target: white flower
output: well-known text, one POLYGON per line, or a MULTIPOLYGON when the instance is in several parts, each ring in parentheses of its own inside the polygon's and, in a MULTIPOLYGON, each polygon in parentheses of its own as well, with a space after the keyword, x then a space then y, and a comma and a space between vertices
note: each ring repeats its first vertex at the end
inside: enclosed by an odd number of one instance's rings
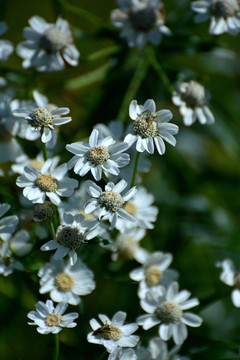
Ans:
POLYGON ((108 360, 136 360, 138 359, 136 354, 135 353, 133 349, 128 349, 118 348, 108 356, 108 360))
POLYGON ((73 321, 79 316, 76 312, 63 315, 67 307, 67 303, 60 302, 55 309, 52 300, 47 300, 45 304, 41 301, 37 302, 36 307, 36 311, 30 311, 27 315, 29 319, 33 320, 33 322, 28 322, 29 325, 37 325, 37 331, 42 334, 47 334, 51 333, 56 334, 60 332, 63 327, 72 328, 78 325, 73 321))
POLYGON ((80 296, 86 295, 91 293, 95 288, 95 283, 93 279, 93 273, 79 258, 73 267, 69 262, 66 266, 63 261, 55 261, 52 259, 50 263, 45 264, 45 265, 38 273, 39 277, 41 278, 40 283, 41 286, 39 291, 41 295, 50 291, 50 296, 53 301, 58 302, 66 302, 73 305, 78 305, 81 300, 80 296))
POLYGON ((220 275, 220 280, 224 283, 229 286, 233 286, 235 287, 231 294, 231 298, 234 306, 238 308, 240 307, 240 272, 236 271, 236 270, 233 263, 231 259, 226 259, 224 260, 216 263, 216 266, 221 268, 222 270, 221 274, 220 275))
POLYGON ((139 286, 138 295, 141 299, 145 298, 147 292, 152 289, 156 289, 156 287, 168 286, 172 281, 177 279, 178 275, 177 272, 171 269, 168 269, 172 261, 172 254, 168 253, 163 254, 165 253, 158 251, 151 254, 146 254, 145 259, 143 266, 135 269, 131 271, 129 275, 131 279, 140 282, 139 286))
POLYGON ((69 170, 74 167, 74 172, 79 175, 84 176, 90 169, 95 180, 99 181, 102 177, 102 170, 105 174, 107 176, 109 175, 107 174, 118 175, 120 171, 119 169, 125 166, 129 163, 130 159, 129 155, 123 152, 129 148, 128 143, 117 143, 110 137, 103 137, 101 133, 98 130, 94 129, 91 134, 89 138, 89 143, 79 142, 73 143, 69 145, 66 145, 66 149, 75 155, 68 163, 69 170))
POLYGON ((120 193, 126 188, 128 184, 125 180, 121 180, 115 185, 110 181, 105 187, 105 191, 102 191, 102 189, 92 181, 87 181, 88 189, 88 193, 94 197, 86 202, 85 207, 85 213, 88 214, 93 212, 99 209, 99 219, 103 218, 103 220, 108 219, 111 224, 111 229, 115 227, 118 217, 121 217, 129 221, 135 222, 135 218, 124 210, 123 207, 125 202, 132 198, 136 191, 136 187, 131 188, 123 197, 120 193))
POLYGON ((167 35, 171 34, 170 30, 166 27, 165 22, 164 11, 162 2, 159 0, 118 0, 117 2, 120 8, 112 11, 111 16, 111 22, 118 28, 122 28, 121 37, 125 37, 127 39, 129 47, 138 46, 136 47, 141 48, 145 46, 148 41, 155 45, 159 44, 163 34, 167 35))
POLYGON ((183 118, 184 123, 187 127, 191 125, 198 119, 201 124, 211 124, 215 121, 214 117, 207 104, 209 97, 208 93, 203 86, 196 82, 192 80, 190 81, 181 83, 179 87, 179 93, 175 92, 173 93, 172 100, 175 105, 180 107, 179 110, 183 118))
POLYGON ((137 324, 142 325, 144 330, 148 330, 154 326, 160 324, 159 329, 159 335, 162 340, 167 341, 173 336, 173 340, 177 345, 181 345, 187 337, 187 325, 194 327, 199 327, 203 320, 197 315, 190 312, 185 312, 183 311, 198 305, 199 301, 195 298, 189 299, 190 295, 191 295, 189 291, 185 290, 178 292, 178 282, 172 282, 169 287, 165 290, 158 288, 148 292, 145 299, 142 299, 140 303, 142 307, 148 314, 138 317, 137 324))
MULTIPOLYGON (((124 127, 122 122, 118 121, 112 121, 107 125, 99 123, 93 127, 100 131, 105 137, 109 136, 116 140, 120 140, 124 137, 124 133, 129 134, 128 133, 128 129, 124 132, 124 127)), ((131 160, 128 165, 121 169, 120 178, 122 178, 131 184, 131 180, 134 169, 135 160, 137 153, 133 148, 129 148, 127 152, 129 153, 131 160)), ((143 153, 140 158, 138 164, 137 175, 135 181, 136 184, 141 182, 140 172, 146 173, 150 171, 149 170, 151 165, 150 161, 146 158, 148 154, 143 153)), ((129 125, 129 130, 131 127, 129 125)))
MULTIPOLYGON (((124 210, 134 217, 137 221, 136 226, 147 229, 151 229, 155 226, 151 223, 156 221, 158 212, 158 208, 155 206, 151 206, 154 201, 154 196, 148 193, 144 187, 138 187, 136 192, 129 202, 124 203, 124 210)), ((121 233, 128 229, 132 229, 132 223, 128 221, 122 219, 118 219, 116 227, 121 233)))
MULTIPOLYGON (((13 45, 10 41, 6 40, 0 40, 0 60, 2 61, 6 61, 11 54, 12 54, 14 50, 14 46, 13 45)), ((7 30, 7 26, 5 22, 3 21, 1 21, 0 24, 0 35, 4 34, 7 30)))
POLYGON ((57 249, 53 257, 53 260, 59 260, 63 258, 68 254, 70 259, 70 265, 74 265, 77 261, 77 255, 76 250, 87 240, 89 240, 101 234, 101 229, 98 225, 97 221, 93 219, 84 220, 84 216, 79 214, 74 216, 70 214, 65 213, 63 217, 64 217, 64 225, 60 225, 57 230, 56 234, 56 238, 48 242, 41 247, 41 250, 46 251, 53 250, 57 249))
POLYGON ((46 196, 56 205, 58 205, 61 203, 60 196, 66 197, 71 196, 78 184, 77 180, 68 178, 65 174, 67 173, 67 164, 63 164, 57 167, 58 158, 52 158, 54 159, 49 159, 45 162, 40 171, 31 166, 25 166, 24 170, 24 174, 18 177, 16 183, 20 187, 24 187, 23 195, 33 203, 44 203, 46 196))
POLYGON ((17 162, 11 165, 11 169, 16 173, 23 175, 24 173, 24 168, 29 165, 33 167, 38 170, 42 170, 41 169, 44 164, 44 160, 42 152, 41 152, 33 159, 29 158, 26 154, 22 154, 17 157, 15 161, 17 162))
POLYGON ((54 126, 57 126, 65 124, 71 121, 71 117, 61 117, 61 115, 65 115, 69 113, 69 108, 58 108, 54 105, 48 103, 48 99, 37 91, 33 91, 33 96, 37 106, 38 107, 32 106, 25 108, 21 108, 13 110, 13 115, 17 117, 24 118, 32 128, 38 131, 42 130, 42 134, 41 139, 43 143, 48 143, 52 139, 54 131, 54 126))
POLYGON ((200 22, 207 20, 210 18, 211 20, 209 31, 210 34, 218 35, 226 32, 232 35, 236 35, 240 30, 240 6, 238 0, 205 0, 203 1, 195 1, 191 3, 191 7, 193 11, 197 12, 198 14, 195 18, 195 22, 199 23, 200 22))
POLYGON ((10 205, 6 203, 2 203, 4 204, 0 204, 0 236, 3 236, 7 234, 11 234, 14 232, 19 221, 17 216, 15 215, 2 218, 3 215, 10 209, 10 205))
POLYGON ((27 39, 18 45, 16 50, 18 55, 24 59, 23 64, 23 68, 35 67, 40 71, 56 71, 63 70, 66 63, 72 66, 78 65, 79 52, 73 43, 73 39, 68 22, 60 17, 57 19, 56 24, 48 24, 41 16, 34 16, 28 20, 31 27, 24 28, 23 35, 27 39))
POLYGON ((28 232, 26 230, 22 229, 15 233, 14 235, 8 234, 6 236, 2 236, 2 239, 7 242, 10 250, 15 254, 20 257, 24 256, 31 251, 33 245, 30 241, 30 236, 28 232))
POLYGON ((126 142, 131 146, 135 142, 137 142, 136 147, 136 151, 141 152, 146 151, 153 155, 154 151, 154 143, 160 155, 165 154, 165 145, 163 139, 175 147, 176 141, 173 135, 178 133, 178 125, 168 123, 172 118, 172 114, 170 110, 161 110, 156 113, 156 107, 155 103, 152 99, 148 99, 143 105, 138 105, 136 100, 132 101, 129 108, 129 115, 134 122, 132 133, 127 135, 123 141, 126 142))
POLYGON ((120 256, 120 258, 129 259, 134 259, 141 263, 144 262, 145 259, 148 253, 145 249, 140 247, 139 244, 140 240, 145 236, 146 232, 144 229, 133 227, 133 224, 131 229, 127 229, 125 232, 121 233, 117 236, 116 241, 112 247, 112 260, 117 260, 120 256))
POLYGON ((119 347, 132 347, 136 346, 137 342, 139 341, 139 337, 135 335, 131 335, 138 329, 138 325, 135 323, 124 325, 127 313, 120 311, 118 311, 111 320, 105 315, 101 314, 98 315, 103 324, 102 326, 96 319, 90 319, 90 324, 93 330, 92 332, 88 334, 87 338, 89 342, 105 346, 108 352, 111 353, 119 347))

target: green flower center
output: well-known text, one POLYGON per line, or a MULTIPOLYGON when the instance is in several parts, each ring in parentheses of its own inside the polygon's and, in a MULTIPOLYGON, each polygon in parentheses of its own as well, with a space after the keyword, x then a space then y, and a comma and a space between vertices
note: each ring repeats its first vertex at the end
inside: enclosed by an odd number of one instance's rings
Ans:
POLYGON ((188 106, 192 108, 198 107, 202 107, 206 102, 206 98, 205 89, 203 86, 198 83, 194 81, 190 81, 188 84, 186 92, 182 94, 182 100, 185 101, 188 106))
POLYGON ((57 237, 56 237, 59 244, 65 246, 65 247, 71 249, 69 250, 74 250, 80 247, 81 243, 85 240, 85 236, 80 231, 77 227, 67 226, 61 225, 58 230, 57 235, 57 237))
POLYGON ((164 323, 166 324, 171 323, 179 322, 183 314, 183 312, 181 308, 176 302, 172 301, 168 301, 166 300, 156 308, 155 313, 158 318, 164 323))
POLYGON ((131 23, 133 27, 136 31, 140 31, 147 32, 151 30, 154 26, 157 18, 155 9, 152 7, 144 7, 146 8, 136 10, 132 9, 129 14, 129 18, 131 23))
POLYGON ((237 0, 212 0, 211 3, 210 7, 210 11, 213 16, 226 18, 229 17, 236 15, 236 14, 240 9, 239 4, 237 0))

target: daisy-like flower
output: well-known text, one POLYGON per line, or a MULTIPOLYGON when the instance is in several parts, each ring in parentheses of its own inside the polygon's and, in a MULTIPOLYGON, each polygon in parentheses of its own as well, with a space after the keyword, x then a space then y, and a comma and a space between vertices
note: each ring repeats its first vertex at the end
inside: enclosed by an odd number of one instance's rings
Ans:
POLYGON ((74 172, 79 175, 84 176, 90 169, 95 180, 99 181, 102 177, 102 170, 105 174, 107 176, 109 175, 107 174, 118 175, 120 171, 119 169, 125 166, 129 163, 130 159, 129 154, 123 153, 129 147, 127 143, 120 143, 116 144, 114 140, 110 137, 104 137, 98 130, 94 129, 91 134, 89 138, 89 143, 79 142, 74 143, 66 145, 66 149, 75 155, 68 163, 69 170, 74 167, 74 172))
POLYGON ((53 158, 46 161, 39 171, 32 166, 25 166, 24 170, 24 174, 18 177, 16 183, 18 186, 24 188, 23 195, 29 200, 34 203, 44 203, 47 196, 55 205, 59 205, 61 202, 60 196, 67 197, 72 195, 75 189, 78 185, 78 181, 74 179, 69 178, 65 175, 67 172, 67 164, 63 164, 57 167, 58 158, 53 158))
POLYGON ((11 234, 14 232, 19 221, 18 217, 15 215, 4 217, 2 218, 3 215, 10 209, 10 205, 6 203, 2 203, 4 204, 0 204, 0 236, 6 235, 7 234, 11 234))
POLYGON ((170 351, 168 350, 166 342, 165 342, 159 338, 154 338, 150 340, 149 345, 149 350, 151 354, 151 359, 156 360, 191 360, 187 357, 183 356, 181 356, 177 354, 180 348, 181 347, 177 345, 173 347, 170 351))
POLYGON ((108 360, 137 360, 138 358, 133 349, 131 349, 117 348, 115 351, 110 354, 109 355, 108 360))
POLYGON ((105 185, 105 191, 102 191, 102 189, 92 181, 87 181, 88 187, 88 192, 93 198, 87 201, 85 205, 85 213, 88 214, 93 212, 99 209, 99 219, 107 219, 110 221, 111 225, 110 229, 113 229, 116 224, 118 217, 120 217, 129 221, 134 222, 136 221, 134 217, 125 211, 123 207, 125 202, 132 198, 136 191, 136 187, 131 188, 126 194, 122 196, 121 193, 128 185, 125 180, 120 180, 116 185, 111 182, 105 185))
POLYGON ((173 103, 177 106, 179 106, 179 110, 183 118, 184 123, 187 127, 191 125, 198 119, 201 124, 211 124, 215 121, 214 117, 212 113, 207 105, 209 98, 209 94, 203 86, 197 82, 192 80, 190 81, 181 83, 179 87, 179 93, 174 92, 172 98, 173 103))
POLYGON ((120 311, 118 311, 111 320, 105 315, 101 314, 98 315, 103 324, 102 326, 96 319, 90 319, 90 324, 93 330, 92 332, 88 334, 87 339, 89 342, 105 346, 108 352, 111 353, 119 347, 135 347, 139 340, 139 336, 131 335, 138 329, 138 325, 135 323, 124 325, 127 313, 120 311))
POLYGON ((37 331, 42 334, 47 334, 51 333, 56 334, 60 332, 63 327, 69 328, 73 328, 78 324, 73 321, 80 315, 76 312, 70 313, 63 315, 67 307, 67 303, 61 302, 54 308, 53 302, 51 300, 47 300, 46 303, 40 302, 42 301, 37 302, 36 307, 36 311, 30 311, 27 315, 29 319, 33 320, 33 322, 28 322, 29 325, 37 325, 37 331))
POLYGON ((233 286, 235 288, 234 289, 231 294, 231 298, 234 306, 238 308, 240 307, 240 272, 236 270, 234 265, 231 259, 226 259, 224 260, 216 263, 216 266, 222 269, 222 271, 220 275, 220 280, 224 283, 229 286, 233 286))
POLYGON ((171 32, 165 24, 165 19, 163 5, 160 0, 116 0, 120 8, 113 10, 111 14, 111 21, 116 27, 122 29, 121 33, 121 37, 126 37, 129 47, 138 46, 136 47, 141 48, 145 46, 148 41, 155 45, 159 44, 163 34, 170 36, 171 32))
POLYGON ((136 151, 141 152, 146 151, 153 155, 154 151, 154 143, 160 155, 165 154, 165 145, 163 140, 167 141, 171 145, 175 146, 176 140, 173 135, 178 133, 178 125, 168 123, 172 118, 172 114, 170 110, 161 110, 156 112, 156 106, 154 100, 149 99, 143 105, 138 105, 136 100, 132 101, 129 108, 129 114, 130 118, 134 121, 132 132, 125 137, 124 142, 127 142, 130 146, 136 141, 136 151))
POLYGON ((193 11, 197 12, 198 14, 195 18, 195 22, 199 23, 209 19, 210 17, 211 21, 209 31, 210 34, 218 35, 226 32, 232 35, 236 35, 240 30, 240 5, 238 0, 206 0, 202 1, 195 1, 191 3, 191 7, 193 11))
POLYGON ((23 64, 23 68, 35 67, 40 71, 58 71, 63 70, 66 63, 72 66, 78 65, 79 52, 73 43, 73 39, 68 22, 60 17, 57 19, 56 24, 48 24, 41 16, 34 16, 28 20, 30 27, 24 28, 23 35, 25 37, 26 41, 21 42, 16 49, 18 55, 24 59, 23 64))
POLYGON ((54 131, 54 126, 57 126, 65 124, 71 121, 73 119, 70 117, 61 117, 61 115, 66 115, 70 112, 69 108, 58 108, 54 105, 48 103, 47 97, 41 94, 37 91, 33 91, 33 96, 37 106, 38 107, 32 106, 25 108, 21 108, 13 110, 13 115, 17 117, 24 118, 28 123, 34 130, 38 131, 42 130, 42 134, 41 139, 43 143, 48 143, 52 139, 54 131))
POLYGON ((129 259, 134 259, 140 263, 144 262, 145 258, 146 258, 148 253, 145 249, 140 247, 139 243, 141 239, 145 236, 146 232, 144 229, 133 227, 133 225, 132 224, 132 228, 128 229, 124 232, 119 234, 117 237, 116 241, 112 247, 112 260, 114 261, 118 259, 118 258, 129 259))
POLYGON ((22 174, 20 175, 24 174, 24 167, 29 165, 34 167, 35 169, 40 170, 44 164, 44 160, 42 152, 41 152, 33 159, 29 158, 26 154, 22 154, 20 155, 16 158, 16 162, 11 166, 11 169, 15 172, 13 173, 22 174))
POLYGON ((76 251, 81 245, 83 243, 101 234, 101 229, 98 225, 97 221, 93 219, 84 220, 84 216, 80 214, 74 216, 70 214, 65 213, 63 217, 64 219, 64 224, 59 226, 56 233, 56 238, 48 242, 41 247, 42 251, 56 250, 52 260, 60 260, 69 254, 70 261, 70 265, 74 265, 77 261, 77 255, 76 251))
MULTIPOLYGON (((136 226, 138 226, 142 228, 151 229, 155 226, 151 223, 156 221, 158 212, 158 208, 155 206, 151 206, 154 201, 154 195, 147 193, 146 189, 142 187, 138 187, 137 191, 131 199, 131 200, 127 202, 124 206, 124 210, 125 210, 130 214, 136 218, 137 222, 136 226)), ((121 233, 128 229, 132 229, 132 223, 128 221, 122 219, 118 219, 116 227, 121 233)))
POLYGON ((41 295, 50 291, 50 296, 53 301, 58 302, 66 302, 73 305, 78 305, 81 300, 80 296, 87 295, 91 293, 95 288, 95 282, 93 279, 93 273, 79 258, 73 267, 69 262, 66 266, 62 260, 58 261, 51 260, 51 262, 46 264, 38 273, 39 277, 41 278, 40 283, 41 286, 39 291, 41 295))
POLYGON ((129 275, 131 279, 140 282, 139 286, 138 295, 141 299, 145 298, 147 292, 152 289, 154 290, 157 287, 168 286, 172 281, 177 279, 178 273, 172 269, 168 269, 172 261, 172 254, 168 253, 164 254, 163 252, 158 251, 151 254, 145 253, 145 260, 142 267, 137 268, 131 271, 129 275))
POLYGON ((203 320, 197 315, 190 312, 185 312, 183 311, 199 305, 199 301, 195 298, 189 299, 190 295, 191 295, 189 291, 185 290, 178 292, 179 287, 177 282, 172 282, 168 288, 163 291, 163 289, 157 288, 148 292, 145 299, 142 299, 140 303, 142 307, 148 314, 138 317, 137 324, 142 325, 144 330, 148 330, 154 326, 160 324, 159 329, 159 335, 162 340, 167 341, 173 336, 173 339, 176 345, 181 345, 187 337, 187 325, 194 327, 199 327, 203 320))
MULTIPOLYGON (((14 50, 14 46, 13 45, 10 41, 6 40, 0 40, 0 60, 2 61, 6 61, 11 54, 12 54, 14 50)), ((7 30, 8 28, 5 22, 3 21, 1 21, 0 24, 0 35, 4 34, 7 30)))

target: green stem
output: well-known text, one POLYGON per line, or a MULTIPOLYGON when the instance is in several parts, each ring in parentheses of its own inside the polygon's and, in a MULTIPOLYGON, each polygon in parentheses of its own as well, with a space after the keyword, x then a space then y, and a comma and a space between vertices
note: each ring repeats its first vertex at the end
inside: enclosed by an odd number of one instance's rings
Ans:
POLYGON ((145 78, 149 64, 146 58, 145 54, 138 54, 139 60, 127 90, 124 97, 119 111, 116 120, 124 122, 127 116, 128 112, 129 105, 130 103, 136 96, 144 78, 145 78))
POLYGON ((139 163, 140 155, 142 153, 138 152, 137 152, 134 165, 133 176, 132 174, 132 179, 130 187, 131 189, 134 186, 137 173, 138 163, 139 163))
POLYGON ((54 225, 52 219, 49 224, 49 229, 52 239, 55 239, 56 237, 54 225))
POLYGON ((53 359, 56 360, 60 359, 59 358, 59 338, 58 334, 55 334, 55 348, 54 355, 53 359))
POLYGON ((42 147, 43 153, 44 161, 47 161, 48 158, 47 153, 46 143, 42 143, 42 147))
POLYGON ((156 55, 152 47, 148 47, 147 49, 148 51, 148 56, 149 62, 157 73, 164 84, 170 93, 174 92, 175 90, 170 81, 166 73, 158 61, 156 57, 156 55))

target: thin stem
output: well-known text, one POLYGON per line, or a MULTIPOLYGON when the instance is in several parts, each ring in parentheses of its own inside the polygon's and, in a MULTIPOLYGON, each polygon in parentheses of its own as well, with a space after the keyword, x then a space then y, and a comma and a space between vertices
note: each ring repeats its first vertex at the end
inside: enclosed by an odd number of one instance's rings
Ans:
POLYGON ((175 90, 170 81, 166 73, 160 64, 157 59, 154 51, 152 47, 148 47, 148 56, 149 62, 157 73, 164 84, 170 93, 174 92, 175 90))
POLYGON ((116 120, 124 122, 127 116, 129 105, 130 103, 136 96, 144 78, 145 78, 146 73, 149 66, 149 64, 146 58, 145 54, 138 54, 139 60, 127 90, 124 97, 119 111, 116 120))
POLYGON ((140 155, 142 153, 138 152, 137 152, 134 165, 133 176, 132 174, 132 179, 130 187, 131 189, 134 186, 137 173, 138 163, 139 163, 140 155))
POLYGON ((59 358, 59 338, 58 334, 55 334, 55 348, 54 355, 53 359, 56 360, 60 359, 59 358))
POLYGON ((49 229, 52 239, 55 239, 56 237, 54 225, 52 219, 49 224, 49 229))
POLYGON ((44 160, 45 162, 48 158, 47 153, 46 143, 43 143, 42 141, 42 147, 44 160))

